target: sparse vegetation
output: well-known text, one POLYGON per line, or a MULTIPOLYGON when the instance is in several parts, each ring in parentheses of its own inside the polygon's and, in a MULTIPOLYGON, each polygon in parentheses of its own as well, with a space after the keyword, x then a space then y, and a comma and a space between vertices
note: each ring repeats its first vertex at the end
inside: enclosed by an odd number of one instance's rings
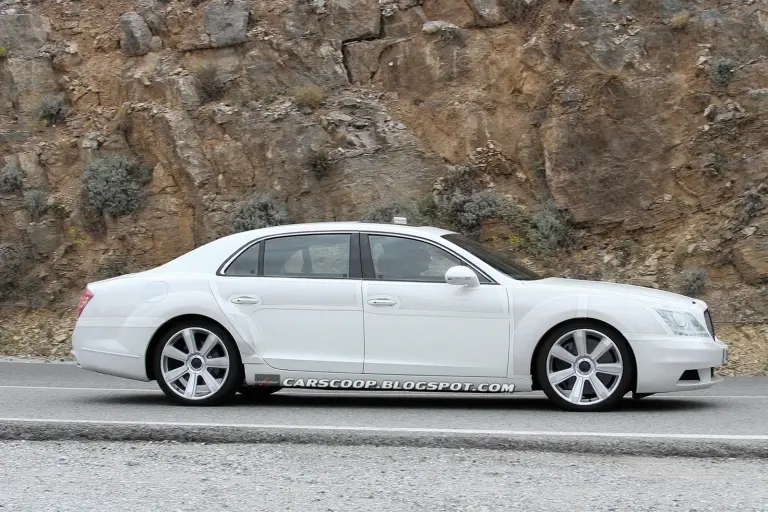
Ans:
POLYGON ((627 90, 630 84, 630 79, 626 72, 622 69, 613 69, 595 61, 596 65, 585 72, 584 83, 587 84, 587 89, 594 95, 606 90, 613 95, 627 90))
POLYGON ((572 240, 572 230, 570 220, 563 210, 561 210, 553 200, 549 200, 540 207, 531 217, 531 228, 530 239, 533 247, 543 252, 548 252, 564 248, 569 246, 572 240))
POLYGON ((711 79, 714 84, 719 87, 727 87, 731 80, 734 70, 734 62, 724 57, 713 62, 710 73, 711 79))
POLYGON ((440 218, 454 226, 465 235, 474 237, 478 236, 482 229, 481 222, 491 219, 501 219, 515 226, 521 226, 523 219, 523 214, 516 202, 505 198, 492 191, 484 191, 472 193, 467 193, 457 190, 438 205, 438 213, 440 218))
POLYGON ((87 212, 92 214, 101 215, 105 213, 113 217, 119 217, 133 213, 139 209, 143 204, 145 197, 144 187, 150 183, 152 178, 152 168, 142 164, 124 154, 117 154, 90 162, 84 169, 82 177, 82 183, 84 195, 84 206, 87 212))
POLYGON ((5 47, 0 47, 0 59, 3 59, 7 57, 9 52, 9 50, 5 47))
POLYGON ((257 193, 252 196, 238 205, 233 214, 231 221, 231 232, 237 232, 246 231, 287 224, 289 224, 293 222, 285 204, 264 194, 257 193))
POLYGON ((434 195, 430 193, 425 197, 417 202, 417 206, 418 210, 422 217, 426 219, 436 219, 439 213, 437 204, 435 201, 434 195))
POLYGON ((323 150, 312 150, 309 155, 307 164, 318 179, 321 179, 329 175, 333 167, 333 163, 327 151, 323 150))
POLYGON ((227 89, 227 84, 221 78, 215 66, 208 64, 200 70, 195 75, 201 100, 205 103, 219 100, 223 96, 227 89))
POLYGON ((23 262, 23 251, 15 244, 8 242, 0 244, 0 296, 7 296, 12 290, 12 286, 17 278, 23 262))
POLYGON ((382 223, 392 223, 394 217, 406 217, 408 224, 420 224, 423 220, 422 216, 416 203, 409 200, 396 200, 385 202, 373 207, 360 218, 361 222, 382 223))
POLYGON ((24 203, 33 221, 39 220, 45 213, 48 207, 48 195, 43 191, 39 189, 33 189, 24 193, 24 203))
POLYGON ((684 295, 695 298, 701 295, 706 288, 708 279, 705 271, 700 269, 690 269, 682 272, 681 277, 681 293, 684 295))
POLYGON ((326 95, 323 89, 314 85, 305 85, 295 89, 293 95, 296 101, 297 106, 301 108, 307 107, 313 109, 313 110, 319 108, 325 100, 326 95))
POLYGON ((753 189, 748 191, 743 195, 742 200, 743 208, 739 217, 739 224, 744 225, 748 224, 758 211, 762 205, 762 195, 760 189, 753 189))
POLYGON ((99 268, 99 279, 107 279, 130 273, 129 266, 127 259, 123 257, 117 257, 106 260, 99 268))
POLYGON ((13 194, 21 191, 24 177, 24 172, 18 164, 10 163, 0 169, 0 193, 7 194, 13 194))
POLYGON ((689 11, 684 10, 677 13, 671 18, 670 23, 670 27, 674 29, 681 29, 686 27, 690 21, 691 15, 689 11))
POLYGON ((66 100, 64 94, 51 94, 43 96, 37 108, 37 117, 44 125, 55 125, 63 122, 69 112, 69 108, 66 100))

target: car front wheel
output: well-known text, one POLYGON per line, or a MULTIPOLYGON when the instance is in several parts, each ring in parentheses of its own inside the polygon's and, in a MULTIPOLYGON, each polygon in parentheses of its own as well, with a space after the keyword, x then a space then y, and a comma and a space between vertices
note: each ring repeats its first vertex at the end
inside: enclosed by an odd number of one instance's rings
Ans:
POLYGON ((603 411, 615 408, 629 391, 633 381, 635 369, 629 346, 623 336, 616 330, 594 322, 584 321, 569 324, 555 330, 544 340, 536 359, 536 374, 541 387, 550 400, 563 409, 574 411, 603 411))
POLYGON ((238 350, 230 335, 216 324, 200 321, 193 321, 179 324, 170 329, 158 343, 154 358, 154 370, 159 385, 165 394, 175 402, 182 405, 217 405, 230 398, 236 393, 243 380, 243 370, 238 350))

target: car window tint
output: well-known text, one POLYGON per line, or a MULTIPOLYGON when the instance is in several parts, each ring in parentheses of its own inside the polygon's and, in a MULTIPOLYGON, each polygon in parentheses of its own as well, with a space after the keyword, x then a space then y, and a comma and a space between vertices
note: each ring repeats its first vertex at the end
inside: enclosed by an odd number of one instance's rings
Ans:
POLYGON ((376 235, 369 235, 369 241, 376 279, 387 280, 400 280, 434 282, 445 282, 445 273, 449 268, 463 264, 460 260, 447 252, 431 244, 411 239, 376 235))
POLYGON ((258 271, 259 249, 259 243, 257 243, 248 248, 242 253, 230 264, 225 273, 225 275, 234 276, 256 276, 258 271))
POLYGON ((350 234, 328 235, 300 235, 270 239, 265 242, 264 259, 264 276, 273 277, 287 276, 292 277, 345 278, 349 276, 350 234))

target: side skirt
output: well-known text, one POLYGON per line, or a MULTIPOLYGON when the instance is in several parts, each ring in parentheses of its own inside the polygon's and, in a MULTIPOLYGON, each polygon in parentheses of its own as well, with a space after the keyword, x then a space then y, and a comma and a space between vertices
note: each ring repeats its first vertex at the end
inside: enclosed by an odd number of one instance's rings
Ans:
POLYGON ((389 391, 412 392, 441 392, 495 394, 506 394, 531 391, 532 385, 530 376, 509 378, 405 375, 361 374, 277 370, 265 364, 249 364, 244 365, 247 386, 272 386, 285 388, 310 389, 341 391, 389 391))

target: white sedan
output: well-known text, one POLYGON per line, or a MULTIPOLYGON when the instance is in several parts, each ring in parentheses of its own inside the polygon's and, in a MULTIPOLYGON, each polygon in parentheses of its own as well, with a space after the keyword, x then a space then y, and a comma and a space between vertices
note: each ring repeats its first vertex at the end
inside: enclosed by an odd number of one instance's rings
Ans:
POLYGON ((267 395, 282 388, 341 390, 442 391, 469 393, 508 393, 541 390, 556 404, 564 409, 591 411, 613 409, 628 392, 637 397, 658 393, 706 388, 721 380, 714 371, 726 361, 726 345, 717 339, 705 302, 649 288, 618 284, 543 277, 457 233, 432 227, 342 222, 286 225, 233 234, 206 244, 157 268, 89 284, 81 297, 73 337, 73 354, 82 369, 143 381, 156 380, 166 395, 176 403, 190 405, 218 404, 236 394, 267 395))

